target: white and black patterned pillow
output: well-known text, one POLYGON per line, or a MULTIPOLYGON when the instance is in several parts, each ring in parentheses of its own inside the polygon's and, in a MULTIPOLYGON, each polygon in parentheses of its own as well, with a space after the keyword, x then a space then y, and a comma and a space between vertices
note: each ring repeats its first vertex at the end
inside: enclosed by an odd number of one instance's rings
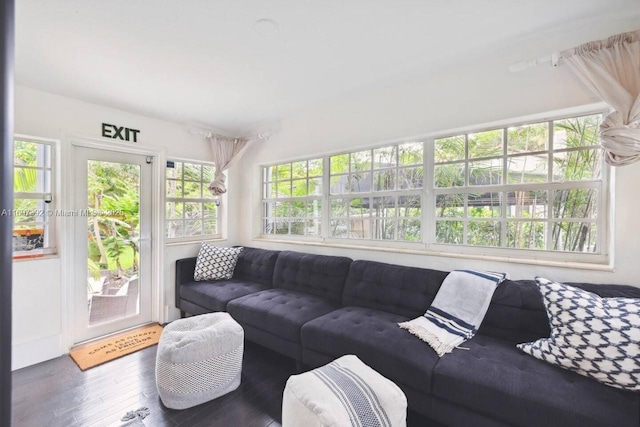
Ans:
POLYGON ((231 279, 237 262, 238 256, 243 249, 242 247, 231 248, 229 247, 219 247, 203 242, 196 261, 194 276, 194 281, 212 280, 231 279))
POLYGON ((536 281, 543 297, 551 328, 551 336, 533 342, 516 345, 519 349, 539 359, 592 378, 609 386, 632 391, 640 391, 640 299, 630 298, 603 298, 593 293, 571 286, 536 277, 536 281))

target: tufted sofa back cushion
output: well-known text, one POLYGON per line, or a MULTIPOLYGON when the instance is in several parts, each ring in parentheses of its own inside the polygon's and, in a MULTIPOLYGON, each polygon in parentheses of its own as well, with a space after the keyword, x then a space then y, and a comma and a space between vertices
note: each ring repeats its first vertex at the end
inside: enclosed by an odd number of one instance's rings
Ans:
MULTIPOLYGON (((497 287, 490 306, 478 333, 491 336, 509 341, 515 344, 530 341, 549 336, 550 330, 548 319, 541 295, 534 280, 506 280, 497 287)), ((580 288, 606 298, 615 297, 640 298, 640 289, 635 287, 619 285, 602 285, 587 283, 575 283, 565 282, 566 284, 580 288)))
POLYGON ((344 291, 342 302, 344 306, 358 306, 380 310, 412 318, 424 314, 430 305, 448 272, 428 269, 409 267, 361 260, 352 262, 344 291))
POLYGON ((328 256, 308 254, 290 251, 284 251, 279 254, 276 262, 273 283, 273 287, 298 291, 325 298, 338 303, 340 302, 345 281, 352 260, 346 257, 328 256))
POLYGON ((256 282, 271 287, 273 286, 273 278, 276 261, 278 257, 279 251, 266 250, 248 247, 245 247, 239 255, 237 263, 234 271, 233 278, 250 282, 256 282))

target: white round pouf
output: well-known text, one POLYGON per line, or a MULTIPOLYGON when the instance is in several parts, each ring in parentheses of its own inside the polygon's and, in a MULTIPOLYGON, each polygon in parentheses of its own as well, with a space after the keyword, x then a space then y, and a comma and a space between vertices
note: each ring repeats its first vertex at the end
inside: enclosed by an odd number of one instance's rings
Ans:
POLYGON ((407 406, 406 396, 398 386, 362 362, 354 355, 345 355, 324 366, 302 374, 291 376, 287 381, 283 396, 282 427, 357 426, 371 426, 402 427, 406 426, 407 406))
POLYGON ((164 327, 158 346, 156 362, 156 380, 159 396, 166 407, 174 409, 183 409, 192 407, 216 398, 234 390, 240 385, 244 342, 244 330, 228 313, 211 313, 177 320, 164 327))

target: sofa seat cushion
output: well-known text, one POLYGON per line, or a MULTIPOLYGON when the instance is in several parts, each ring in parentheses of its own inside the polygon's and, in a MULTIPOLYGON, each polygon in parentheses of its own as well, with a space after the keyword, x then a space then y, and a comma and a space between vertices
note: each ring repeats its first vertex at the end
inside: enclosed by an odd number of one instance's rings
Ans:
POLYGON ((363 307, 350 306, 341 308, 304 325, 302 329, 302 343, 304 347, 331 357, 337 357, 348 354, 355 354, 365 363, 392 381, 406 384, 426 393, 430 393, 432 372, 438 357, 429 345, 399 327, 398 323, 409 319, 403 316, 363 307))
POLYGON ((270 288, 263 284, 235 279, 219 281, 192 282, 184 284, 180 287, 180 297, 185 300, 203 307, 212 311, 227 311, 228 301, 270 288))
POLYGON ((251 294, 231 301, 227 308, 232 317, 243 325, 248 325, 300 344, 300 328, 307 322, 332 311, 338 308, 337 304, 329 300, 320 297, 286 289, 269 289, 260 292, 251 294))
POLYGON ((470 350, 459 349, 441 358, 436 365, 433 376, 433 394, 440 398, 515 425, 526 426, 594 426, 637 426, 640 415, 639 406, 640 400, 637 394, 608 387, 595 381, 535 359, 521 352, 510 343, 483 335, 478 335, 463 344, 470 350))

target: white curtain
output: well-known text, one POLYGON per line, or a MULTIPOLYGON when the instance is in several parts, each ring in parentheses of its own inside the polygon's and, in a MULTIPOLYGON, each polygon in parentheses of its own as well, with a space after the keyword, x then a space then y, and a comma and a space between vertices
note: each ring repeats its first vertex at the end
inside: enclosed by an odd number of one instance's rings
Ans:
POLYGON ((561 57, 574 73, 596 94, 616 111, 604 119, 600 129, 600 139, 607 163, 615 166, 626 165, 640 160, 640 30, 613 36, 607 39, 588 43, 561 53, 561 57))
POLYGON ((260 134, 255 137, 243 138, 236 138, 217 135, 214 134, 206 136, 211 148, 212 156, 212 160, 215 164, 215 174, 214 179, 210 184, 208 188, 211 193, 216 196, 226 193, 226 176, 224 172, 243 155, 246 150, 258 140, 267 140, 270 134, 260 134))

